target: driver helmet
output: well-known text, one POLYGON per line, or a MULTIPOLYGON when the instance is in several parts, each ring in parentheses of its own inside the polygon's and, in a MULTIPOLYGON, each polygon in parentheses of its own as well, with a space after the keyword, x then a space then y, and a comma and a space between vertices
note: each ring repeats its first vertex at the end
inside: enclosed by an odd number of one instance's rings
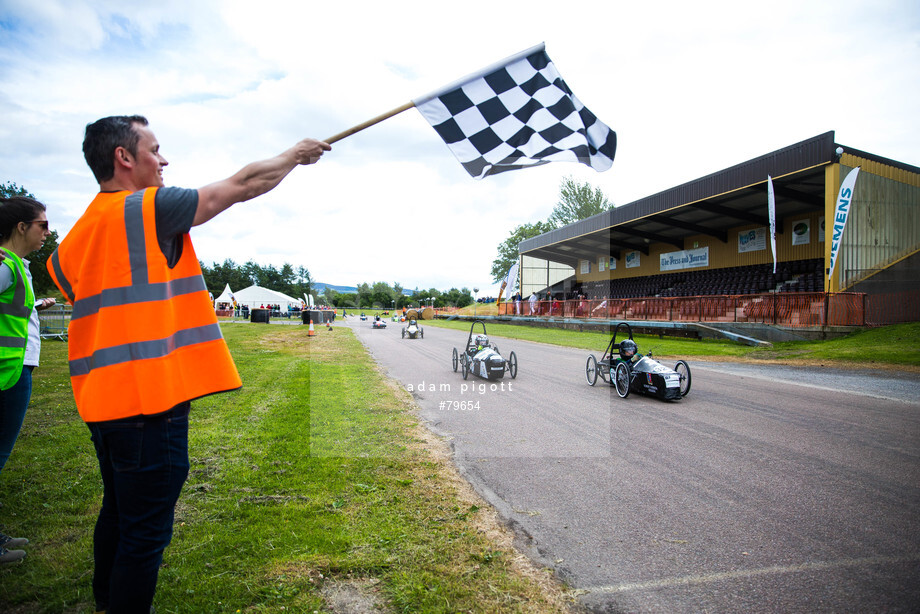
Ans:
POLYGON ((476 345, 480 347, 489 347, 489 340, 486 334, 479 334, 476 338, 476 345))
POLYGON ((627 360, 631 359, 636 353, 638 349, 637 344, 631 339, 627 339, 619 343, 619 354, 622 359, 627 360))
POLYGON ((409 321, 409 325, 412 326, 413 326, 417 325, 416 320, 412 319, 409 321))

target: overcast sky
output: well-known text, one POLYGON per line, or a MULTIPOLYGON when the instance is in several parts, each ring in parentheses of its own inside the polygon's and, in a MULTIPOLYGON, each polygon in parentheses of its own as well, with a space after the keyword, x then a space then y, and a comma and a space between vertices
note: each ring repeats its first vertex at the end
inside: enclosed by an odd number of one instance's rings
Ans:
POLYGON ((833 129, 838 143, 920 166, 920 4, 916 0, 717 2, 595 0, 583 2, 360 2, 170 0, 146 3, 100 0, 0 0, 0 182, 15 181, 48 205, 51 224, 63 238, 98 188, 81 155, 85 124, 111 114, 147 115, 169 165, 163 173, 166 185, 196 188, 229 176, 250 161, 274 156, 305 136, 324 139, 541 41, 574 94, 619 136, 613 168, 601 174, 577 163, 557 163, 476 180, 471 179, 415 108, 336 143, 318 165, 298 168, 273 192, 233 208, 191 233, 201 261, 306 266, 315 281, 346 285, 383 281, 413 288, 480 287, 480 296, 498 293, 489 273, 499 245, 518 224, 547 219, 558 199, 560 183, 566 176, 599 187, 614 204, 622 205, 833 129))

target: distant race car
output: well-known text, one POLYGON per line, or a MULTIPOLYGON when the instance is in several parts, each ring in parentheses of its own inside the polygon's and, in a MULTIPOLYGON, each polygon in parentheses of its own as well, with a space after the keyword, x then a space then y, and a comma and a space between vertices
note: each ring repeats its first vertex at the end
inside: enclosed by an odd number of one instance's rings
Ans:
POLYGON ((386 322, 381 319, 379 315, 376 315, 372 324, 372 328, 379 329, 386 328, 386 322))
POLYGON ((461 353, 454 347, 452 357, 452 366, 455 373, 461 367, 463 379, 467 379, 470 372, 480 377, 491 380, 501 379, 507 370, 512 379, 516 378, 518 364, 516 354, 512 351, 509 355, 507 360, 501 356, 497 347, 488 338, 484 321, 477 320, 472 323, 465 350, 461 353), (482 332, 474 337, 473 333, 477 323, 482 326, 482 332))
POLYGON ((615 387, 620 398, 626 398, 631 391, 655 396, 664 400, 678 400, 690 393, 691 377, 689 365, 680 359, 673 370, 665 366, 651 357, 651 353, 645 356, 639 355, 637 345, 633 339, 631 328, 627 322, 620 322, 616 327, 612 338, 600 360, 596 359, 594 355, 589 355, 586 365, 586 378, 589 385, 594 386, 599 374, 602 379, 615 387), (616 338, 621 326, 625 327, 628 337, 617 343, 616 338))
POLYGON ((360 316, 361 321, 365 321, 367 320, 367 316, 363 313, 361 313, 360 316))
POLYGON ((407 337, 411 339, 422 338, 424 337, 424 332, 423 328, 418 325, 416 320, 412 319, 402 330, 402 339, 407 337))

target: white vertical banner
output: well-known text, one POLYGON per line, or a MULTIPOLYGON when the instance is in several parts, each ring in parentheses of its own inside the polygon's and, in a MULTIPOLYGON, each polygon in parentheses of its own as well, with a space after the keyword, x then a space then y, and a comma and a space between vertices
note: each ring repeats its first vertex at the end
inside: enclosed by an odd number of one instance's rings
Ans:
POLYGON ((769 228, 769 232, 774 265, 773 272, 775 275, 777 267, 776 240, 776 223, 775 200, 774 189, 772 181, 772 177, 768 174, 768 206, 769 228))
POLYGON ((853 200, 855 184, 860 168, 857 166, 848 173, 841 184, 837 199, 834 213, 828 279, 830 279, 838 258, 842 237, 853 200))
POLYGON ((510 269, 506 277, 503 281, 499 293, 498 302, 501 302, 501 297, 507 287, 509 297, 512 295, 517 281, 518 264, 517 260, 510 269))

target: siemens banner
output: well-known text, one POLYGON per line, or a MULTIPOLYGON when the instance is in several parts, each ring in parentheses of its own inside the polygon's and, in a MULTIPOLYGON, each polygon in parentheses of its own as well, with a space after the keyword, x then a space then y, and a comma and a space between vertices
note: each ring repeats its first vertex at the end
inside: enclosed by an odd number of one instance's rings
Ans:
POLYGON ((860 168, 859 165, 850 171, 844 179, 839 190, 835 212, 833 220, 833 226, 829 267, 828 274, 829 279, 832 274, 838 258, 841 241, 848 217, 853 198, 856 179, 860 168))
POLYGON ((709 266, 709 247, 703 247, 701 248, 660 254, 660 271, 670 271, 709 266))

